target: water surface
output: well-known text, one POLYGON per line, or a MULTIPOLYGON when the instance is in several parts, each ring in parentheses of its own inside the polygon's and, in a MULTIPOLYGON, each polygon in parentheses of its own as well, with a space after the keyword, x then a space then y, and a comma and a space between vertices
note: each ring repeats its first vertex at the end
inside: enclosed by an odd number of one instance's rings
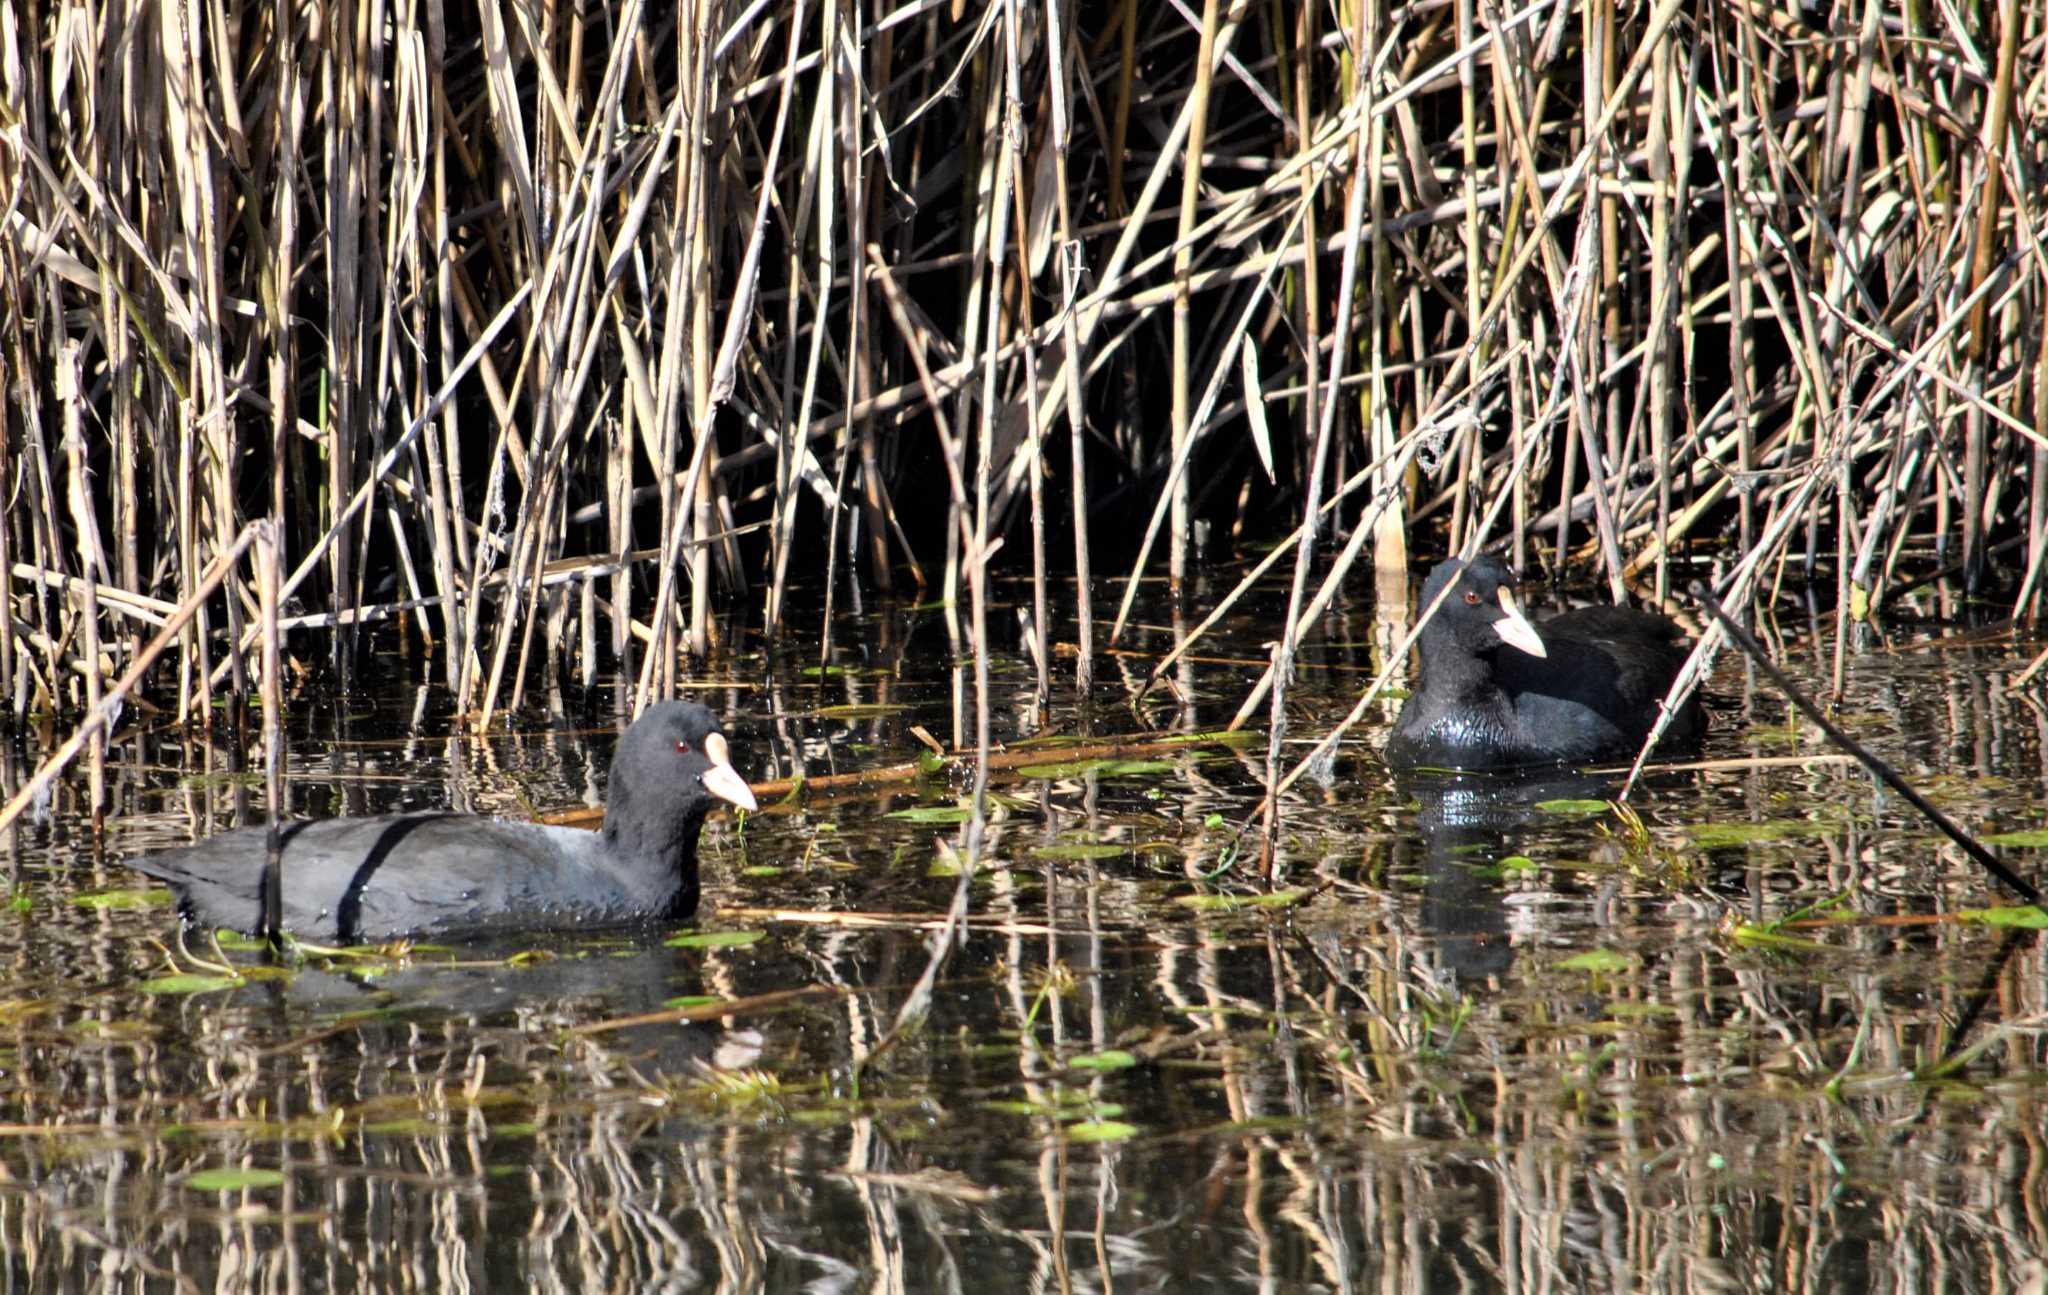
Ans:
MULTIPOLYGON (((135 721, 113 751, 108 819, 97 842, 75 778, 8 844, 14 906, 0 930, 0 1263, 11 1286, 304 1289, 773 1290, 2018 1289, 2042 1275, 2044 965, 2038 939, 1953 917, 2015 902, 1727 657, 1716 667, 1710 767, 1655 772, 1630 797, 1640 825, 1603 806, 1615 779, 1565 772, 1535 780, 1394 779, 1377 760, 1390 703, 1287 795, 1271 880, 1241 827, 1258 809, 1264 749, 1203 744, 1085 768, 1060 759, 998 782, 965 941, 940 973, 923 1023, 890 1039, 959 880, 961 787, 945 777, 811 799, 705 832, 706 910, 695 927, 431 948, 268 969, 253 951, 226 950, 243 975, 222 983, 121 858, 260 817, 239 735, 190 736, 135 721)), ((445 805, 510 815, 600 803, 616 720, 616 689, 546 691, 500 735, 464 738, 393 639, 386 693, 297 701, 289 743, 293 812, 311 816, 445 805)), ((1849 646, 1843 709, 1855 731, 1964 822, 1990 834, 2044 827, 2043 695, 2009 686, 2040 641, 1972 622, 1936 591, 1849 646)), ((812 644, 741 642, 690 690, 722 713, 749 778, 817 777, 907 762, 973 712, 938 611, 893 604, 842 620, 828 669, 812 644)), ((993 620, 996 736, 1213 733, 1237 710, 1277 633, 1277 594, 1229 621, 1140 702, 1133 693, 1175 636, 1170 610, 1145 610, 1083 706, 1062 656, 1054 696, 1041 706, 1007 606, 993 620)), ((1319 626, 1288 702, 1294 759, 1351 708, 1393 630, 1356 602, 1319 626)), ((1833 624, 1799 614, 1772 623, 1774 649, 1808 686, 1828 686, 1833 624)), ((2005 856, 2031 876, 2040 850, 2012 845, 2005 856)), ((12 787, 38 748, 10 749, 12 787)))

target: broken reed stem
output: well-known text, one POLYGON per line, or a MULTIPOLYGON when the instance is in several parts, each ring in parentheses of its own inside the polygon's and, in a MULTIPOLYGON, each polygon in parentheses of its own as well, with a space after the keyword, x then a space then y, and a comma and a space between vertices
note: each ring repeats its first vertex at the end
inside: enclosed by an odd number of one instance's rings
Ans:
POLYGON ((1723 632, 1733 640, 1806 717, 1822 729, 1832 741, 1857 759, 1866 769, 1902 797, 1984 869, 2031 905, 2041 903, 2041 891, 2018 875, 1911 786, 1900 775, 1831 720, 1776 665, 1752 635, 1725 612, 1704 582, 1693 582, 1690 593, 1710 613, 1723 632))

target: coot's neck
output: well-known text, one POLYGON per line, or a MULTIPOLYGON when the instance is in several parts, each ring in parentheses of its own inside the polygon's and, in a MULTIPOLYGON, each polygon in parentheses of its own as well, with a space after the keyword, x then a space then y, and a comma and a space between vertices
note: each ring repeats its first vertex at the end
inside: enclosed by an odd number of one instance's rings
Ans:
POLYGON ((1500 645, 1477 649, 1453 627, 1434 620, 1424 630, 1418 645, 1422 667, 1422 689, 1433 696, 1462 697, 1497 686, 1494 679, 1494 655, 1500 645))
POLYGON ((693 916, 700 895, 696 849, 709 804, 699 799, 662 814, 633 813, 633 801, 628 797, 625 804, 615 801, 608 809, 602 833, 606 862, 624 882, 660 905, 660 918, 680 920, 693 916))

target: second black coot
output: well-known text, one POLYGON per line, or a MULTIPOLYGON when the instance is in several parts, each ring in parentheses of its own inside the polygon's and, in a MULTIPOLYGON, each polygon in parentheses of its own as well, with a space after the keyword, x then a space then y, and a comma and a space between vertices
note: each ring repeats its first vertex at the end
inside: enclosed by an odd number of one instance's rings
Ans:
MULTIPOLYGON (((1476 769, 1628 759, 1638 751, 1658 720, 1661 701, 1690 652, 1680 627, 1661 615, 1612 606, 1580 608, 1532 625, 1514 603, 1512 573, 1496 558, 1441 562, 1429 575, 1419 604, 1426 611, 1448 585, 1455 584, 1416 644, 1423 678, 1401 711, 1385 754, 1395 768, 1434 767, 1476 769)), ((1705 727, 1699 701, 1689 697, 1665 729, 1660 750, 1695 745, 1705 727)))
MULTIPOLYGON (((595 928, 639 922, 682 921, 694 914, 700 893, 696 846, 705 817, 716 801, 753 811, 756 799, 731 763, 726 740, 713 714, 703 705, 671 701, 652 706, 619 738, 611 770, 604 823, 599 833, 444 812, 292 823, 283 827, 283 928, 301 938, 329 943, 378 942, 400 937, 595 928)), ((168 883, 188 924, 256 933, 260 923, 267 829, 256 826, 226 833, 185 847, 129 861, 129 866, 168 883)))

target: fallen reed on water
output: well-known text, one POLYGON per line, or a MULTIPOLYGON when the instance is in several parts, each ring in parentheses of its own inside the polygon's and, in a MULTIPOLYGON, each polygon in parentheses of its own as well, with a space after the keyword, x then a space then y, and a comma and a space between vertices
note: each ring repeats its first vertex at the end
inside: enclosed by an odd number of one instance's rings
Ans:
POLYGON ((2048 266, 2042 248, 2048 22, 2039 6, 1570 4, 1414 3, 973 3, 414 6, 9 7, 0 28, 0 477, 1 693, 7 712, 89 710, 166 622, 180 631, 143 680, 190 718, 269 673, 280 634, 346 681, 365 626, 394 618, 481 725, 543 669, 637 679, 644 697, 672 690, 681 661, 715 652, 730 607, 779 632, 793 581, 880 593, 937 586, 964 656, 986 632, 984 565, 1029 572, 1040 688, 1051 688, 1051 616, 1073 622, 1080 678, 1125 624, 1099 577, 1164 567, 1178 588, 1202 553, 1279 540, 1293 596, 1275 671, 1359 558, 1398 580, 1412 554, 1502 545, 1518 564, 1670 589, 1674 556, 1724 556, 1723 595, 1743 601, 1795 571, 1830 586, 1845 621, 1870 615, 1904 581, 1950 565, 2023 615, 2038 611, 2048 539, 2048 266), (284 575, 268 637, 256 570, 219 561, 261 519, 275 521, 284 575))

